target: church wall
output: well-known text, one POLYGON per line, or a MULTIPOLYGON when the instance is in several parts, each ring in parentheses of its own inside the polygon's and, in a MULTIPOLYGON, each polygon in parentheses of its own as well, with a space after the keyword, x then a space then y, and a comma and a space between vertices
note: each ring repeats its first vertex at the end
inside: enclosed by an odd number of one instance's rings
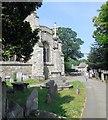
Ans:
POLYGON ((43 47, 41 46, 38 45, 40 44, 36 44, 34 48, 34 50, 32 60, 32 77, 35 79, 44 79, 44 74, 43 76, 44 69, 43 56, 43 47))
POLYGON ((32 70, 31 72, 32 68, 32 64, 26 63, 14 62, 10 61, 12 62, 6 61, 8 62, 1 62, 0 64, 0 68, 2 65, 2 71, 1 69, 2 75, 2 79, 5 75, 5 77, 8 76, 9 76, 11 80, 13 78, 13 74, 14 72, 19 73, 21 73, 29 78, 30 77, 32 76, 32 70))
MULTIPOLYGON (((12 73, 16 71, 17 72, 21 72, 28 75, 29 76, 34 79, 45 79, 45 77, 49 79, 53 77, 61 76, 59 75, 64 75, 64 57, 62 51, 62 46, 61 42, 57 36, 56 37, 56 33, 53 35, 53 30, 45 26, 40 26, 39 23, 39 18, 35 15, 37 14, 33 13, 31 15, 27 17, 25 21, 31 22, 30 23, 32 30, 35 30, 36 28, 40 28, 40 30, 39 34, 38 34, 40 38, 38 42, 34 47, 34 51, 33 51, 31 59, 27 62, 29 63, 8 62, 7 64, 3 63, 2 73, 3 71, 6 75, 7 76, 11 76, 12 78, 12 73), (49 47, 49 61, 44 63, 44 57, 43 52, 44 54, 44 48, 43 43, 46 41, 48 43, 49 47)), ((54 31, 56 32, 56 30, 54 31)))

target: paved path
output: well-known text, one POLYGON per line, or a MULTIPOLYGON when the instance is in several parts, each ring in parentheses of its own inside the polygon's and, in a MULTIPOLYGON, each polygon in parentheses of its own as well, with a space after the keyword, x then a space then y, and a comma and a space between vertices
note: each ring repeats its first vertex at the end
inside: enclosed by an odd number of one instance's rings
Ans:
POLYGON ((95 80, 89 79, 87 82, 84 77, 85 76, 78 76, 76 77, 67 77, 67 79, 68 81, 79 80, 83 82, 85 84, 87 93, 87 100, 85 106, 85 108, 83 112, 82 118, 106 118, 106 84, 102 82, 95 80))

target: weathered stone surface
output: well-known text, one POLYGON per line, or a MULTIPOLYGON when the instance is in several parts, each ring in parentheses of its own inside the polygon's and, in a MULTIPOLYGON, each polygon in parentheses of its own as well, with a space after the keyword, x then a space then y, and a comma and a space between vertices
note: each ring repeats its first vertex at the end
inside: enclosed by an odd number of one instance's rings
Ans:
POLYGON ((14 93, 14 91, 12 87, 7 87, 7 91, 6 89, 7 93, 14 93))
POLYGON ((13 87, 13 90, 16 91, 23 91, 28 88, 26 87, 30 84, 28 83, 14 82, 16 83, 12 83, 13 87))
MULTIPOLYGON (((37 17, 35 12, 31 13, 25 20, 25 21, 29 22, 32 30, 37 29, 35 28, 40 28, 39 34, 38 34, 40 38, 38 42, 34 47, 33 50, 32 56, 30 60, 26 63, 22 63, 13 61, 7 62, 8 63, 4 62, 2 64, 3 68, 2 69, 3 71, 1 72, 5 73, 6 76, 10 76, 10 78, 12 78, 12 74, 13 72, 17 72, 17 80, 20 81, 22 80, 22 75, 23 77, 23 79, 27 79, 31 76, 34 79, 50 79, 53 77, 58 77, 62 75, 63 77, 64 73, 64 57, 62 51, 62 46, 61 41, 57 35, 56 33, 56 24, 54 24, 55 27, 52 29, 51 29, 46 26, 40 26, 39 23, 39 17, 37 17), (54 32, 54 36, 53 34, 54 32)), ((0 65, 1 67, 1 62, 0 65)))
MULTIPOLYGON (((27 16, 27 18, 23 21, 26 21, 30 23, 31 28, 33 31, 37 28, 41 29, 40 30, 38 34, 40 39, 39 39, 38 43, 34 46, 32 56, 30 60, 26 63, 16 62, 15 61, 5 62, 0 63, 0 66, 2 66, 2 71, 5 75, 6 76, 10 76, 10 81, 12 82, 13 71, 14 72, 16 72, 17 81, 19 82, 23 80, 29 79, 30 77, 37 80, 42 79, 51 79, 54 77, 64 76, 64 56, 62 52, 62 43, 58 36, 57 36, 56 32, 57 28, 56 29, 56 24, 54 24, 54 28, 53 29, 46 26, 41 26, 39 23, 39 17, 36 16, 36 12, 32 12, 31 15, 27 16), (47 43, 47 47, 46 45, 47 43)), ((54 89, 53 87, 51 91, 50 89, 51 94, 53 94, 54 89)))
POLYGON ((58 115, 51 112, 50 112, 43 110, 34 110, 36 111, 31 111, 29 118, 35 118, 33 119, 38 118, 44 118, 42 119, 47 118, 49 119, 54 118, 62 120, 66 120, 66 118, 61 116, 58 116, 58 115))
POLYGON ((52 98, 56 95, 57 91, 57 87, 58 89, 57 84, 55 84, 54 80, 49 80, 42 85, 40 86, 43 88, 49 89, 48 90, 48 91, 45 97, 45 103, 48 104, 51 102, 52 98))
POLYGON ((48 92, 45 97, 45 103, 48 104, 51 102, 51 96, 48 92))
POLYGON ((26 101, 25 110, 25 116, 28 116, 32 110, 37 110, 38 108, 38 91, 37 90, 33 90, 30 95, 30 97, 29 95, 26 101))
POLYGON ((2 82, 0 80, 0 119, 2 119, 2 82))
POLYGON ((21 80, 23 76, 23 81, 25 79, 29 79, 27 78, 31 77, 32 73, 32 64, 27 63, 13 62, 14 61, 8 62, 9 61, 5 62, 7 61, 0 63, 1 66, 2 64, 2 71, 3 73, 2 78, 3 76, 2 80, 6 80, 5 79, 6 76, 10 76, 10 80, 13 79, 13 73, 16 72, 16 76, 18 81, 22 81, 21 80))
POLYGON ((9 99, 7 99, 7 116, 5 117, 10 118, 23 118, 24 117, 23 112, 24 112, 22 107, 15 102, 9 99))
POLYGON ((6 106, 5 108, 6 104, 6 83, 4 82, 2 82, 2 118, 5 118, 6 116, 6 106))

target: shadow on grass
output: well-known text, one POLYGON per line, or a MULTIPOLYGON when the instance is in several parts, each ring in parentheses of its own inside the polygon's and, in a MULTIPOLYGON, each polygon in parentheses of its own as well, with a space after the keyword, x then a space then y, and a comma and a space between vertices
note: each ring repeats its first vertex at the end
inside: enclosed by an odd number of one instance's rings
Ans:
POLYGON ((44 110, 50 112, 52 112, 58 115, 66 117, 66 114, 67 110, 66 112, 64 107, 63 109, 63 104, 71 102, 73 99, 74 101, 74 97, 72 96, 67 95, 63 96, 60 95, 60 93, 58 93, 53 97, 52 98, 50 103, 48 104, 45 103, 45 97, 47 93, 47 89, 40 89, 40 87, 34 87, 26 89, 24 92, 19 92, 19 91, 15 93, 8 94, 8 97, 11 98, 20 105, 24 108, 26 101, 27 97, 29 96, 33 89, 37 90, 38 92, 38 107, 40 110, 44 110))
POLYGON ((45 97, 47 93, 47 90, 45 89, 35 88, 38 90, 39 98, 39 108, 40 110, 44 110, 55 113, 55 114, 66 117, 66 112, 64 107, 63 109, 63 104, 71 102, 73 99, 74 101, 74 97, 72 96, 64 95, 66 96, 61 96, 60 93, 58 93, 53 97, 52 98, 50 103, 48 104, 45 103, 45 97))

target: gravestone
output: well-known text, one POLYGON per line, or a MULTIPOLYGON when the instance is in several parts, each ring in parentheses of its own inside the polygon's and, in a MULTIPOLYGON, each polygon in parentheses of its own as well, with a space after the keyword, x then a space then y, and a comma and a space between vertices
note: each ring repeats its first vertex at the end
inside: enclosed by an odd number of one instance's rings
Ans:
POLYGON ((46 84, 46 86, 49 86, 48 90, 48 94, 49 93, 51 97, 54 96, 55 92, 55 89, 54 80, 49 80, 46 84))
POLYGON ((67 120, 67 118, 62 116, 60 116, 54 113, 46 111, 47 110, 34 110, 36 111, 32 111, 30 114, 29 118, 32 118, 37 119, 35 118, 44 119, 45 118, 47 120, 51 119, 51 120, 55 119, 54 120, 58 119, 56 120, 67 120))
POLYGON ((76 88, 76 94, 80 94, 80 89, 78 85, 76 88))
POLYGON ((38 108, 38 91, 37 90, 33 90, 28 98, 27 97, 25 108, 25 116, 28 116, 32 110, 37 110, 38 108))
POLYGON ((6 118, 23 118, 24 117, 23 112, 24 114, 23 108, 18 104, 12 100, 8 99, 7 100, 7 109, 6 113, 7 111, 6 115, 7 113, 6 118))
POLYGON ((1 86, 2 90, 2 103, 1 101, 2 105, 2 118, 5 118, 6 116, 6 83, 4 82, 2 82, 2 88, 1 86))
POLYGON ((45 97, 45 103, 48 104, 51 102, 51 96, 48 92, 45 97))
POLYGON ((23 90, 27 89, 27 86, 30 84, 28 83, 14 82, 16 83, 12 83, 14 92, 17 91, 25 91, 23 90))
POLYGON ((16 76, 17 81, 19 81, 19 83, 22 79, 22 72, 18 72, 17 71, 16 76))
POLYGON ((56 85, 54 80, 49 80, 42 85, 40 86, 43 88, 49 89, 48 90, 48 92, 45 97, 45 103, 48 104, 51 102, 53 96, 54 97, 56 95, 57 91, 57 83, 56 85))
POLYGON ((55 77, 51 79, 55 81, 55 85, 56 83, 57 85, 58 90, 69 89, 69 88, 73 88, 73 85, 69 85, 69 84, 70 83, 66 82, 66 78, 63 76, 58 76, 60 77, 55 77))
POLYGON ((0 79, 0 119, 2 119, 2 83, 0 79))

